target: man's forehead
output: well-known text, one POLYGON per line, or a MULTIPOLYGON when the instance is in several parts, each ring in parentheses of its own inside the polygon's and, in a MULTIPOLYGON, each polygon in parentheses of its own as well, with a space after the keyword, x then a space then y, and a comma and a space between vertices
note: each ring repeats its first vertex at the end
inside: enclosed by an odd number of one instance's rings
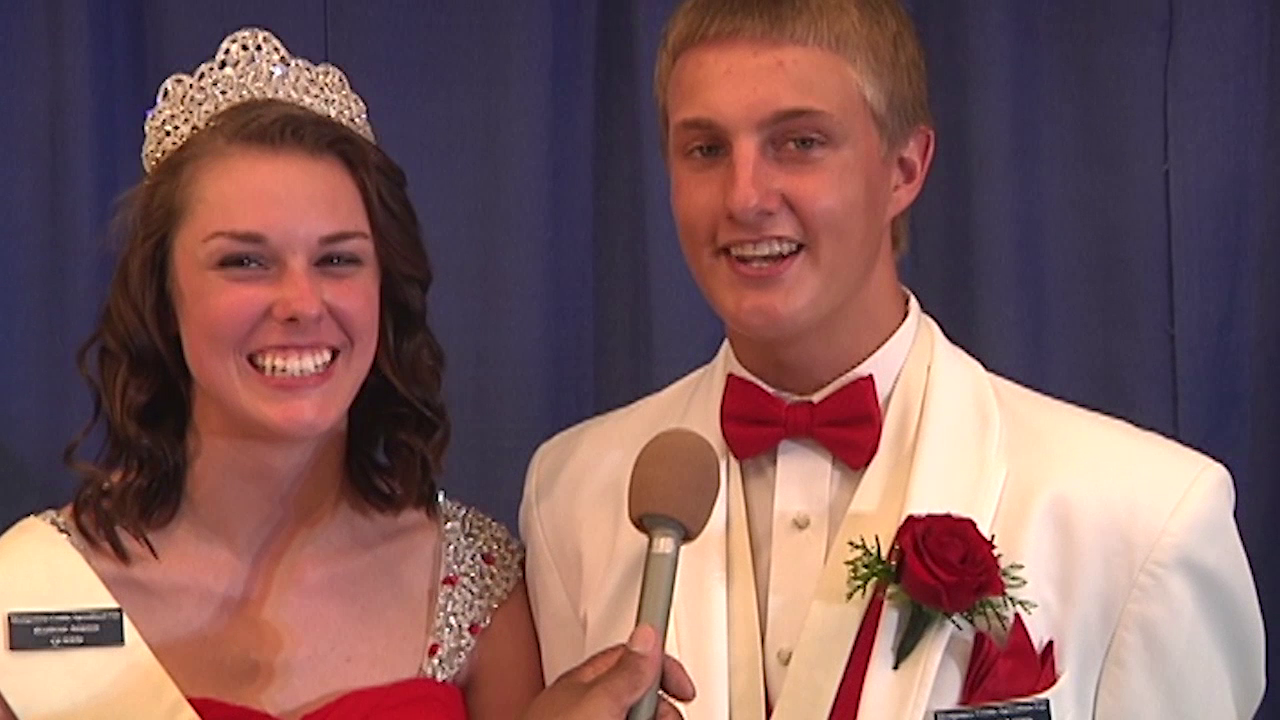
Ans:
POLYGON ((848 85, 861 88, 859 73, 850 62, 840 55, 816 46, 745 41, 702 43, 680 54, 673 66, 666 90, 668 98, 692 84, 719 86, 727 82, 776 91, 785 88, 793 88, 796 92, 817 91, 848 85))
POLYGON ((776 122, 820 114, 837 115, 856 110, 857 103, 863 99, 862 87, 851 65, 839 56, 824 50, 807 46, 739 42, 732 44, 721 43, 697 46, 678 58, 668 86, 666 101, 669 121, 674 125, 693 119, 713 119, 724 115, 740 120, 750 117, 754 123, 776 122))
POLYGON ((813 57, 824 57, 833 64, 843 65, 852 70, 854 65, 842 54, 821 45, 766 38, 740 37, 728 37, 705 40, 692 45, 682 51, 675 60, 673 69, 688 59, 709 56, 741 64, 752 62, 772 62, 783 64, 794 58, 813 57))

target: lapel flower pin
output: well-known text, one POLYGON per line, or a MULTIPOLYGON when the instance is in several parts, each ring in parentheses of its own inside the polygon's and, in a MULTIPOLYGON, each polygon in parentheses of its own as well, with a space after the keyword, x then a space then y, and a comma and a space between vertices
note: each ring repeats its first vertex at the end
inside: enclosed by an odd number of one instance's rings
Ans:
POLYGON ((948 514, 927 514, 906 517, 886 555, 877 536, 871 545, 864 537, 849 543, 853 557, 847 561, 847 600, 883 584, 888 590, 886 598, 907 604, 907 618, 894 646, 894 669, 898 668, 917 645, 930 625, 939 618, 946 618, 959 628, 961 619, 980 631, 998 627, 1005 632, 1010 626, 1010 617, 1020 612, 1029 613, 1036 605, 1014 594, 1027 584, 1020 574, 1024 567, 1018 563, 1003 564, 993 541, 984 536, 972 519, 948 514))

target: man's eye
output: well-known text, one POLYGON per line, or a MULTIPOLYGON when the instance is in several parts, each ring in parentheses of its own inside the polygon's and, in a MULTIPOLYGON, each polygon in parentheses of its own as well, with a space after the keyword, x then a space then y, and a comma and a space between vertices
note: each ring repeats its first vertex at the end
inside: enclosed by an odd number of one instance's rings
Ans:
POLYGON ((710 143, 698 143, 690 147, 688 153, 690 157, 707 159, 721 156, 725 153, 722 145, 710 143))
POLYGON ((824 144, 821 138, 814 136, 797 136, 786 139, 783 144, 784 149, 801 152, 809 152, 818 149, 824 144))

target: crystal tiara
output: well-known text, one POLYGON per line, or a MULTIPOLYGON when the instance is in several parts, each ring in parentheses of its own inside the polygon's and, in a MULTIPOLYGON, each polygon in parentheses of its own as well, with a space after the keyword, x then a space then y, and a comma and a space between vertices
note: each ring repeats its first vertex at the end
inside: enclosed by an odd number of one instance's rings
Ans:
POLYGON ((222 42, 213 58, 203 63, 192 74, 176 73, 167 78, 160 87, 154 108, 149 112, 144 123, 144 141, 141 154, 143 167, 148 174, 165 158, 208 124, 215 115, 231 107, 250 100, 272 99, 288 102, 339 122, 371 142, 375 142, 365 103, 353 90, 342 71, 328 63, 315 64, 291 55, 278 38, 268 31, 256 28, 245 28, 228 35, 222 42))

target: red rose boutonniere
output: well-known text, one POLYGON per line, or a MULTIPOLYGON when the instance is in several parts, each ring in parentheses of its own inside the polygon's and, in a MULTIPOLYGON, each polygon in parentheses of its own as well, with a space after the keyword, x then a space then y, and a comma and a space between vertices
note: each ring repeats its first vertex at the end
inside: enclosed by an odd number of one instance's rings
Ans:
POLYGON ((849 544, 855 556, 845 563, 848 568, 848 599, 882 583, 889 588, 888 598, 908 604, 907 620, 895 646, 894 665, 895 670, 918 644, 928 626, 937 618, 944 617, 959 626, 959 618, 976 627, 1007 629, 1011 613, 1032 611, 1034 604, 1011 593, 1027 584, 1019 575, 1024 566, 1016 564, 1002 565, 993 541, 983 536, 972 519, 946 514, 911 515, 901 525, 886 557, 877 538, 873 547, 863 538, 849 544))

